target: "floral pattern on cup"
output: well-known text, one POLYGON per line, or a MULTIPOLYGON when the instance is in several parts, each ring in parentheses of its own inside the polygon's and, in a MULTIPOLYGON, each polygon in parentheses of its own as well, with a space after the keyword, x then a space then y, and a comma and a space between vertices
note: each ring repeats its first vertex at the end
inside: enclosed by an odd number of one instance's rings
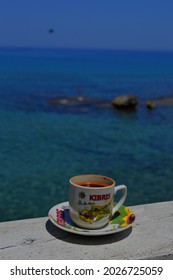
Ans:
MULTIPOLYGON (((135 220, 135 216, 134 212, 127 207, 123 205, 122 205, 118 211, 112 216, 107 227, 107 231, 114 231, 122 228, 126 228, 130 226, 135 220), (116 225, 116 229, 115 227, 116 225)), ((69 214, 69 210, 68 207, 65 207, 61 208, 56 208, 55 214, 56 212, 56 219, 54 215, 51 215, 51 219, 59 225, 70 230, 75 231, 80 231, 80 230, 84 231, 84 229, 81 229, 77 227, 76 226, 71 219, 69 214)), ((86 232, 88 231, 89 233, 89 230, 85 230, 86 232)), ((105 229, 100 229, 101 231, 105 229)))
POLYGON ((107 203, 103 205, 97 205, 93 204, 89 207, 91 208, 86 208, 82 210, 78 210, 80 219, 84 221, 92 224, 95 220, 96 221, 100 220, 109 215, 110 216, 111 209, 110 204, 111 203, 107 203))

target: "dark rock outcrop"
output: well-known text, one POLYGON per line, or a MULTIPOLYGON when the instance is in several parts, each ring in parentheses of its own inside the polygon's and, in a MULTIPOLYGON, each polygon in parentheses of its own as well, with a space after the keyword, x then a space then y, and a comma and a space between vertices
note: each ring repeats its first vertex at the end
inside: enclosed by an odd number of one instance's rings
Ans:
POLYGON ((121 109, 134 109, 138 103, 138 100, 136 96, 134 95, 121 95, 123 96, 118 96, 112 100, 111 104, 115 107, 121 109))
POLYGON ((150 109, 150 110, 155 108, 156 107, 156 103, 154 101, 148 100, 146 103, 147 108, 150 109))

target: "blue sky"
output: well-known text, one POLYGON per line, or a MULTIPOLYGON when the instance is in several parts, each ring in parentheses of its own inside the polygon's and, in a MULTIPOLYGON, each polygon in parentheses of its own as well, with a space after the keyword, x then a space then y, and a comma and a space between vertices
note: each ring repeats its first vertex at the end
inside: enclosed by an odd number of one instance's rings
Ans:
POLYGON ((159 50, 173 50, 173 0, 80 0, 0 0, 0 46, 46 47, 71 48, 87 48, 110 49, 136 49, 159 50), (48 32, 49 28, 55 28, 53 33, 48 32))

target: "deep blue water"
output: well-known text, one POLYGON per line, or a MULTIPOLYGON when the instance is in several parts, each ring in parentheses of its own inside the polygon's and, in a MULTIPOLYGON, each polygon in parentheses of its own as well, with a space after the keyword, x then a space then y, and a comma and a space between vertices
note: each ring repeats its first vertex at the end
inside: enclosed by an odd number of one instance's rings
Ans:
POLYGON ((68 200, 68 181, 71 176, 86 173, 94 173, 106 175, 114 178, 117 184, 126 184, 128 188, 127 205, 159 202, 173 199, 173 106, 158 106, 149 112, 144 103, 147 98, 154 98, 168 96, 173 96, 173 52, 163 52, 119 51, 32 49, 4 49, 0 48, 0 164, 0 221, 46 216, 49 208, 57 203, 68 200), (118 111, 111 107, 101 107, 86 105, 77 106, 57 105, 50 104, 50 100, 60 97, 70 97, 80 95, 94 98, 109 104, 116 95, 132 93, 138 97, 139 103, 136 111, 130 112, 118 111))

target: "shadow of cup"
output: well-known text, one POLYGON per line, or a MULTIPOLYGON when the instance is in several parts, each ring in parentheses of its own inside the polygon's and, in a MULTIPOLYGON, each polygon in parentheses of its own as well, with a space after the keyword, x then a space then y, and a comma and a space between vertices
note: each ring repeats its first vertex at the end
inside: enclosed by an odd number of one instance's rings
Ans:
POLYGON ((64 231, 58 228, 49 220, 48 219, 45 226, 48 233, 57 239, 62 240, 65 242, 71 243, 73 244, 88 245, 95 246, 93 245, 109 244, 117 242, 122 240, 126 238, 130 235, 132 231, 132 227, 130 227, 124 230, 119 232, 101 236, 89 236, 79 235, 74 233, 70 233, 66 231, 64 231))

